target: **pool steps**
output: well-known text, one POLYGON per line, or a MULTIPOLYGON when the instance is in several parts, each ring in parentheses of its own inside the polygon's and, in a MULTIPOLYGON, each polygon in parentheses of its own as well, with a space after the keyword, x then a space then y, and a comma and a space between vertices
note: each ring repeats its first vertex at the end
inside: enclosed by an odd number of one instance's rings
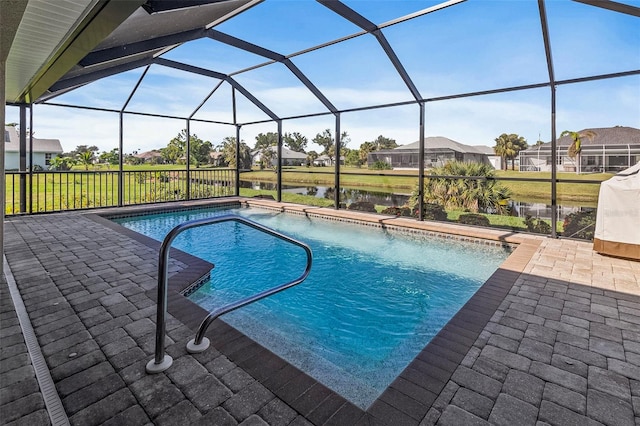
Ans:
POLYGON ((291 281, 234 302, 210 312, 202 322, 196 334, 195 338, 187 343, 187 352, 192 353, 199 353, 205 351, 210 346, 210 340, 203 336, 210 324, 219 316, 260 300, 302 283, 308 276, 311 270, 313 256, 310 247, 306 244, 241 216, 229 214, 226 215, 187 221, 175 227, 167 234, 162 243, 159 251, 158 274, 157 320, 156 324, 155 355, 153 359, 146 364, 146 371, 150 374, 159 373, 168 369, 172 364, 173 360, 165 351, 166 324, 165 319, 167 312, 168 274, 169 252, 173 241, 180 233, 193 228, 230 221, 238 222, 272 236, 300 247, 305 250, 307 258, 305 270, 298 278, 291 281))

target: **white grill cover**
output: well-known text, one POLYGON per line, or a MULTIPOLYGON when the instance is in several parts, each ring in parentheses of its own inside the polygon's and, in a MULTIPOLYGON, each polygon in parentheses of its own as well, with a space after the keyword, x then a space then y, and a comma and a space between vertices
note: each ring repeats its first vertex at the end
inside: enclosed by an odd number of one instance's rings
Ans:
POLYGON ((640 162, 634 166, 619 173, 601 184, 599 194, 594 241, 594 250, 604 254, 640 260, 640 162))

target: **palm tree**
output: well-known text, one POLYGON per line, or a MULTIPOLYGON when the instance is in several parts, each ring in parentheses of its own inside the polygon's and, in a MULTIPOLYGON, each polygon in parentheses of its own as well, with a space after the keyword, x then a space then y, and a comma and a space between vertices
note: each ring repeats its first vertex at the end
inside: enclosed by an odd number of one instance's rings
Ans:
POLYGON ((597 135, 594 131, 590 130, 583 130, 578 132, 566 130, 560 134, 560 138, 567 136, 571 137, 573 142, 569 147, 567 153, 568 156, 573 159, 576 159, 576 172, 578 175, 581 171, 580 162, 580 155, 582 142, 582 138, 587 137, 590 141, 597 135))
POLYGON ((501 169, 506 170, 507 168, 507 164, 506 159, 511 155, 512 151, 509 145, 508 135, 504 133, 495 139, 496 145, 494 149, 495 154, 501 157, 501 169))
POLYGON ((368 154, 377 150, 376 144, 373 142, 365 142, 360 145, 359 151, 359 155, 361 164, 366 164, 368 159, 368 154))
POLYGON ((94 155, 93 151, 83 151, 77 155, 78 160, 81 164, 85 166, 85 170, 88 170, 90 165, 92 165, 94 160, 94 155))
POLYGON ((307 163, 311 166, 312 166, 314 162, 319 156, 319 154, 315 151, 309 151, 307 154, 307 163))
POLYGON ((50 167, 53 169, 58 171, 62 169, 65 163, 65 158, 64 158, 60 156, 56 156, 50 160, 50 167))
POLYGON ((521 150, 527 149, 528 145, 525 138, 516 134, 508 134, 504 133, 495 139, 496 145, 494 148, 494 152, 502 158, 503 168, 505 171, 507 167, 506 161, 511 158, 512 170, 515 170, 515 158, 521 150))
POLYGON ((262 149, 260 156, 260 169, 268 168, 272 168, 277 171, 277 160, 275 165, 273 160, 277 158, 276 152, 271 147, 267 147, 262 149))
MULTIPOLYGON (((473 212, 490 211, 502 214, 506 211, 507 201, 510 196, 510 191, 505 187, 493 179, 495 175, 494 169, 489 165, 480 163, 468 163, 456 161, 450 161, 442 167, 435 168, 430 171, 430 175, 443 176, 464 176, 470 178, 462 178, 454 179, 443 177, 435 177, 427 179, 424 186, 424 202, 438 204, 449 210, 456 210, 460 209, 473 212)), ((413 210, 417 204, 417 188, 410 201, 413 210)))

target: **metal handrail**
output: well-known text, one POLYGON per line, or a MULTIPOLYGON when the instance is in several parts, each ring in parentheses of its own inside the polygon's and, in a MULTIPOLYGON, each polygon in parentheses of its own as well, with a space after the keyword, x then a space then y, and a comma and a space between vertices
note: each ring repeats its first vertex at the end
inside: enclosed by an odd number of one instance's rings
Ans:
POLYGON ((209 340, 203 336, 209 325, 219 316, 237 309, 301 283, 306 279, 310 272, 312 264, 312 251, 308 245, 243 217, 235 215, 225 215, 209 218, 197 219, 185 222, 173 228, 165 237, 160 247, 158 267, 158 289, 155 358, 147 363, 146 368, 147 373, 159 373, 170 367, 173 361, 171 357, 165 353, 165 347, 167 301, 168 267, 170 246, 174 239, 181 233, 192 228, 229 221, 240 222, 250 227, 296 245, 304 249, 307 256, 307 263, 304 273, 297 279, 227 305, 209 313, 202 322, 194 339, 187 344, 188 351, 192 353, 203 352, 209 345, 209 340))

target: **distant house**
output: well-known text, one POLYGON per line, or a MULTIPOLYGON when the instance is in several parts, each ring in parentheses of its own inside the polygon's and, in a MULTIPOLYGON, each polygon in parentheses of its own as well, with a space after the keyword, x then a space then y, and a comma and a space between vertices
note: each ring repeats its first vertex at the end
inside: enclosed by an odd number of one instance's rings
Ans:
MULTIPOLYGON (((489 157, 495 155, 492 148, 484 146, 472 146, 463 144, 444 137, 426 137, 424 145, 424 162, 426 168, 433 167, 440 167, 450 161, 473 162, 478 162, 486 164, 491 164, 489 157)), ((411 169, 419 167, 419 141, 398 147, 390 150, 385 150, 375 151, 368 154, 367 159, 368 166, 372 166, 375 162, 380 161, 388 164, 393 168, 409 168, 411 169)))
POLYGON ((145 163, 158 164, 162 164, 165 162, 160 151, 158 150, 153 150, 135 154, 132 156, 141 160, 145 163))
POLYGON ((215 151, 211 151, 209 154, 210 160, 210 164, 215 167, 218 167, 225 166, 226 161, 223 152, 215 151))
MULTIPOLYGON (((44 170, 49 168, 51 159, 64 153, 59 139, 42 139, 33 136, 33 162, 34 166, 41 166, 44 170)), ((5 126, 5 170, 19 170, 20 164, 20 140, 18 130, 15 126, 5 126)), ((27 134, 26 155, 26 167, 30 168, 29 142, 29 138, 27 134)))
MULTIPOLYGON (((293 151, 282 146, 282 166, 301 166, 306 164, 307 154, 299 152, 293 151)), ((272 157, 271 166, 276 167, 278 163, 277 154, 277 147, 273 146, 267 148, 259 150, 252 151, 252 163, 256 165, 260 164, 262 156, 264 150, 268 150, 272 152, 272 157)))
MULTIPOLYGON (((578 155, 574 159, 568 155, 568 149, 573 142, 571 136, 565 136, 557 140, 557 150, 556 163, 558 171, 574 172, 578 170, 585 173, 598 172, 618 172, 634 165, 640 161, 640 129, 630 127, 614 126, 616 127, 583 129, 577 133, 586 134, 593 132, 593 138, 581 137, 581 151, 579 157, 580 164, 578 168, 578 155)), ((552 163, 551 148, 551 141, 520 152, 520 171, 550 171, 552 163)))
MULTIPOLYGON (((335 165, 335 160, 325 154, 318 156, 313 162, 313 166, 331 166, 335 165)), ((340 156, 340 164, 343 165, 344 163, 345 158, 344 156, 340 156)))

